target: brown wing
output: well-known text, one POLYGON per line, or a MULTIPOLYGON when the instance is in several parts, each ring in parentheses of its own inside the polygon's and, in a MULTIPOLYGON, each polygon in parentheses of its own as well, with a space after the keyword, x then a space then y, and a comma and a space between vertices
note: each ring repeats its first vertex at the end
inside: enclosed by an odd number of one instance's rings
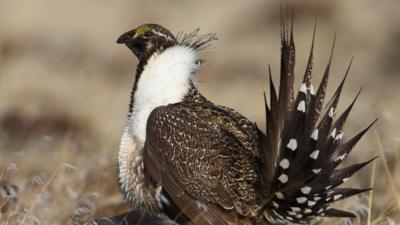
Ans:
MULTIPOLYGON (((244 131, 237 127, 235 121, 221 111, 203 104, 185 103, 180 103, 157 108, 151 113, 147 123, 146 140, 144 150, 146 171, 152 176, 154 180, 163 186, 174 202, 184 214, 197 224, 225 224, 238 222, 238 215, 245 216, 254 210, 256 197, 254 185, 257 180, 257 176, 254 170, 255 166, 252 143, 256 141, 244 131)), ((247 224, 244 220, 240 224, 247 224)))

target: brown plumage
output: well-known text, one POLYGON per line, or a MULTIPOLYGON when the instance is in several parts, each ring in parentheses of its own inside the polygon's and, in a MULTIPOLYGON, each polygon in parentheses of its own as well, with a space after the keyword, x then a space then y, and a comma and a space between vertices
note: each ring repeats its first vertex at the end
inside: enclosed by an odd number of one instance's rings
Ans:
MULTIPOLYGON (((335 112, 345 78, 340 84, 333 96, 323 108, 323 103, 326 91, 332 54, 319 87, 315 91, 311 83, 311 77, 315 29, 307 68, 298 95, 294 95, 293 85, 294 81, 295 49, 293 34, 293 27, 287 28, 287 22, 282 18, 281 67, 280 85, 277 92, 270 75, 270 105, 265 102, 266 114, 266 133, 261 132, 254 123, 232 109, 214 104, 200 94, 190 78, 179 87, 185 87, 183 97, 168 101, 162 96, 146 99, 151 102, 163 97, 150 111, 146 119, 145 135, 136 132, 140 127, 140 107, 151 103, 141 102, 140 97, 146 83, 141 79, 147 79, 154 74, 157 80, 161 74, 154 69, 158 57, 174 46, 183 46, 197 51, 214 39, 214 35, 198 36, 197 32, 184 36, 184 39, 168 38, 163 42, 161 37, 170 35, 170 32, 157 36, 157 32, 164 29, 151 30, 155 25, 150 26, 143 25, 137 29, 143 33, 123 42, 141 57, 132 96, 130 119, 121 145, 120 162, 120 178, 121 190, 135 207, 140 207, 153 213, 167 216, 182 224, 187 223, 206 225, 217 224, 265 224, 308 223, 317 216, 324 217, 336 216, 343 217, 355 216, 352 213, 330 208, 331 203, 368 190, 369 189, 336 188, 352 175, 371 161, 340 169, 335 169, 347 156, 369 126, 347 142, 342 142, 343 126, 354 102, 334 121, 335 112), (150 54, 138 52, 147 46, 157 58, 142 57, 150 54)), ((167 79, 174 80, 178 73, 171 72, 166 75, 167 79)), ((149 96, 161 90, 151 88, 149 96)), ((196 65, 200 60, 193 59, 196 65)))

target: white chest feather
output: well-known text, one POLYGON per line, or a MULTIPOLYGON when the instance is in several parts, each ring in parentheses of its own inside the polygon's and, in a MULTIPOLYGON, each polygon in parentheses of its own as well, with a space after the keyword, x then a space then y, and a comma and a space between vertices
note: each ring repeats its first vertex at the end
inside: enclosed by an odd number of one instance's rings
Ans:
POLYGON ((148 201, 147 197, 150 193, 145 193, 143 186, 144 185, 143 162, 143 147, 146 136, 146 128, 147 120, 151 112, 157 107, 180 102, 186 94, 190 87, 190 82, 194 73, 196 72, 198 68, 196 52, 188 47, 176 46, 167 49, 160 54, 155 55, 151 57, 140 76, 134 96, 133 110, 122 138, 119 153, 119 178, 122 190, 124 191, 129 201, 138 203, 148 201))
POLYGON ((140 77, 136 91, 134 95, 134 103, 132 117, 132 121, 133 131, 135 135, 142 144, 144 143, 146 135, 146 128, 147 120, 152 110, 159 106, 180 102, 187 92, 190 87, 190 81, 194 72, 198 69, 196 52, 187 47, 179 46, 175 46, 166 50, 159 55, 156 55, 151 58, 144 69, 140 77))

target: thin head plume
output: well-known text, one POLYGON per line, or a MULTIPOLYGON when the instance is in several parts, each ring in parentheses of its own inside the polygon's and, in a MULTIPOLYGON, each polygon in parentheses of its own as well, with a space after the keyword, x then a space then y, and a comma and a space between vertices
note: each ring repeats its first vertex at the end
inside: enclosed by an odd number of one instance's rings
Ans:
POLYGON ((211 42, 217 40, 216 33, 200 34, 199 33, 200 29, 198 28, 193 31, 188 33, 183 32, 179 32, 176 36, 177 41, 179 45, 187 46, 192 48, 197 51, 201 51, 205 49, 211 45, 211 42))

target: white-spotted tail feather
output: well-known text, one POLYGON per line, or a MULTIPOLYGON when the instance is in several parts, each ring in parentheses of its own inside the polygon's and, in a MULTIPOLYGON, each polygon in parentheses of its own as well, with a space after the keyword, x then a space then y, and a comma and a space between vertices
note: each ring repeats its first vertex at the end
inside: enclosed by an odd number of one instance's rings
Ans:
POLYGON ((286 20, 282 17, 281 68, 279 94, 277 93, 271 77, 271 71, 269 67, 270 91, 270 103, 269 107, 265 96, 266 122, 266 136, 260 131, 260 141, 262 146, 261 155, 262 161, 261 192, 267 200, 264 208, 268 215, 266 219, 271 222, 292 223, 308 223, 313 217, 353 217, 353 213, 336 209, 329 207, 332 203, 371 189, 336 188, 348 180, 352 175, 376 158, 344 168, 337 169, 338 165, 349 155, 352 149, 373 123, 345 143, 343 139, 343 126, 359 94, 346 110, 335 120, 336 110, 340 95, 351 64, 352 59, 343 79, 327 104, 323 108, 336 38, 334 38, 331 54, 320 84, 315 92, 311 82, 313 62, 313 54, 316 26, 314 28, 310 53, 304 77, 296 97, 293 90, 295 57, 295 47, 293 35, 293 16, 292 23, 289 29, 286 20))

